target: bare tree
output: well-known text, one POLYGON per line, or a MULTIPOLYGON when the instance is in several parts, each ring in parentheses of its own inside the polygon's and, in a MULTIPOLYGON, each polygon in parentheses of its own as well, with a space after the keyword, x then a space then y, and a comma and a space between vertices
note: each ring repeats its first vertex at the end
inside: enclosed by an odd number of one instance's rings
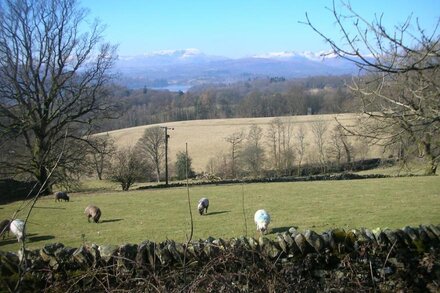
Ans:
POLYGON ((149 171, 148 166, 144 164, 145 160, 140 159, 138 155, 134 148, 128 148, 122 149, 117 151, 114 157, 110 174, 109 178, 113 181, 120 183, 123 191, 128 191, 129 189, 136 181, 141 180, 146 177, 148 177, 149 171))
POLYGON ((208 162, 207 166, 206 167, 208 174, 209 175, 213 175, 217 176, 221 178, 226 178, 229 172, 230 171, 227 170, 231 168, 228 168, 228 156, 222 152, 219 152, 216 156, 211 158, 208 162))
POLYGON ((137 152, 140 154, 141 158, 148 160, 154 167, 155 171, 156 177, 157 182, 160 182, 161 169, 164 164, 165 150, 165 141, 164 132, 161 127, 152 127, 145 129, 143 136, 140 138, 135 147, 137 152))
POLYGON ((267 138, 274 169, 279 170, 280 168, 280 162, 281 158, 280 151, 280 145, 279 143, 280 139, 280 135, 282 126, 282 122, 280 118, 276 118, 272 120, 271 121, 268 131, 266 136, 267 138))
POLYGON ((208 161, 207 165, 206 166, 206 172, 209 174, 216 174, 217 172, 217 161, 215 157, 211 157, 208 161))
POLYGON ((344 158, 347 163, 351 163, 352 157, 353 148, 349 141, 344 129, 340 124, 337 124, 332 130, 330 134, 329 144, 328 151, 327 151, 329 155, 334 157, 339 165, 344 158))
POLYGON ((312 128, 312 132, 314 136, 314 140, 316 145, 319 157, 318 159, 321 167, 321 171, 324 172, 326 171, 326 164, 327 158, 325 149, 326 143, 326 138, 327 126, 325 122, 321 120, 317 120, 319 121, 314 121, 311 125, 312 128))
POLYGON ((367 137, 374 143, 390 147, 408 139, 420 147, 405 150, 405 154, 414 154, 424 158, 426 165, 426 174, 435 174, 440 157, 440 37, 438 30, 440 23, 440 17, 434 27, 425 29, 420 26, 418 19, 409 16, 403 24, 397 25, 392 29, 386 28, 383 23, 383 15, 378 16, 370 22, 354 11, 349 4, 345 4, 342 12, 338 11, 333 3, 332 14, 341 33, 342 40, 336 41, 332 39, 314 25, 307 14, 305 23, 330 44, 333 53, 358 65, 362 74, 359 78, 354 80, 350 88, 360 100, 362 106, 360 110, 364 121, 360 129, 348 129, 352 134, 367 137))
POLYGON ((270 147, 275 169, 277 170, 279 174, 286 173, 292 168, 294 159, 294 153, 292 145, 291 145, 293 129, 291 121, 284 122, 281 118, 275 118, 271 120, 267 135, 268 143, 270 147))
POLYGON ((264 165, 265 159, 265 154, 263 146, 261 141, 263 137, 263 129, 257 125, 252 125, 249 130, 247 137, 246 143, 243 150, 242 155, 242 160, 245 166, 246 166, 253 176, 259 176, 264 165))
POLYGON ((340 164, 343 156, 343 149, 342 144, 337 131, 333 130, 330 134, 329 142, 329 146, 328 147, 327 152, 331 160, 331 157, 335 157, 334 158, 338 164, 340 164))
POLYGON ((90 138, 91 165, 97 175, 99 180, 102 180, 104 171, 109 169, 112 156, 116 153, 116 147, 113 139, 107 134, 100 136, 94 136, 90 138))
POLYGON ((282 138, 282 153, 281 151, 282 158, 282 162, 283 162, 282 166, 286 175, 290 175, 292 174, 288 174, 292 169, 294 165, 295 154, 294 149, 292 142, 294 136, 293 131, 293 124, 291 118, 289 117, 287 122, 285 122, 285 125, 282 138))
POLYGON ((336 131, 338 137, 342 144, 344 152, 345 152, 345 158, 347 163, 351 163, 353 161, 352 160, 354 149, 352 145, 349 140, 349 137, 346 132, 342 126, 338 124, 336 127, 335 131, 336 131))
POLYGON ((90 133, 93 123, 99 119, 114 115, 115 107, 106 100, 107 93, 104 86, 109 82, 110 77, 108 73, 115 60, 115 47, 102 42, 103 27, 97 21, 92 24, 88 33, 81 33, 86 27, 86 10, 79 8, 76 0, 45 0, 41 1, 23 0, 9 0, 1 2, 0 17, 0 136, 2 140, 14 140, 19 148, 10 153, 10 158, 1 162, 11 174, 29 174, 41 184, 45 193, 50 193, 53 180, 47 181, 49 171, 54 165, 65 137, 69 146, 74 144, 79 147, 67 147, 54 173, 65 174, 73 173, 71 168, 78 168, 84 161, 84 153, 77 150, 84 147, 85 138, 90 133))
POLYGON ((304 130, 302 126, 300 126, 297 131, 295 135, 296 145, 295 150, 296 148, 297 158, 297 166, 298 170, 297 171, 297 175, 300 176, 301 174, 301 170, 303 158, 304 158, 307 145, 305 141, 305 134, 304 130))
POLYGON ((230 154, 231 164, 230 166, 231 174, 230 174, 232 178, 236 178, 237 176, 237 163, 241 148, 241 144, 245 137, 243 130, 238 132, 235 132, 232 134, 226 137, 225 139, 231 146, 231 152, 230 154))

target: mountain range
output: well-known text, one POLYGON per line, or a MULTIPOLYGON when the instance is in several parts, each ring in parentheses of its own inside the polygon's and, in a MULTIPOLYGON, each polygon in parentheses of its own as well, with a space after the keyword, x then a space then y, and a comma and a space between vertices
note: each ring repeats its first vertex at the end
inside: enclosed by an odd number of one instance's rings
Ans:
POLYGON ((269 53, 234 59, 220 56, 207 55, 196 49, 184 49, 180 50, 166 50, 135 56, 120 56, 114 68, 119 75, 118 81, 129 88, 140 88, 144 87, 163 88, 170 87, 179 88, 179 86, 187 87, 209 83, 228 83, 260 77, 276 77, 293 78, 323 75, 333 75, 352 74, 357 72, 356 66, 346 60, 331 54, 304 52, 299 53, 291 51, 269 53))

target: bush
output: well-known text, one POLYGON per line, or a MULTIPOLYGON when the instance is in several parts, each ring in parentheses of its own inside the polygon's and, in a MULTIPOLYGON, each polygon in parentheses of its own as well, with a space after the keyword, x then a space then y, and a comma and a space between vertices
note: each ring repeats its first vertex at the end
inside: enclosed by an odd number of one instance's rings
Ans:
POLYGON ((151 173, 150 168, 146 165, 144 161, 140 159, 136 152, 133 148, 126 148, 118 151, 114 157, 111 170, 109 177, 112 181, 120 183, 123 191, 128 191, 131 186, 135 183, 146 177, 151 173))
POLYGON ((186 179, 186 171, 188 168, 188 178, 192 178, 195 177, 195 172, 193 171, 191 166, 192 160, 186 153, 181 151, 177 155, 177 160, 175 164, 176 174, 177 179, 180 180, 186 179))

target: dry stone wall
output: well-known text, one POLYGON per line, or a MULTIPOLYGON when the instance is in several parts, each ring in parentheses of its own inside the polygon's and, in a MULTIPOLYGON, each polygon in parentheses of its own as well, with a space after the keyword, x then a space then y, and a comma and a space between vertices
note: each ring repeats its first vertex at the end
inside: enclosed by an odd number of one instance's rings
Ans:
POLYGON ((165 291, 196 290, 210 288, 214 291, 228 285, 232 291, 254 291, 259 288, 263 291, 274 289, 283 291, 326 290, 333 288, 354 286, 353 291, 374 290, 382 291, 407 290, 440 290, 440 263, 438 259, 440 243, 440 225, 421 225, 417 227, 406 227, 401 229, 351 230, 335 229, 319 234, 310 230, 301 233, 294 228, 276 235, 275 239, 243 237, 228 239, 211 238, 185 243, 180 243, 170 240, 158 243, 146 241, 139 244, 109 245, 85 245, 78 248, 69 248, 60 243, 51 244, 37 250, 27 251, 24 256, 20 253, 0 252, 0 287, 4 290, 15 290, 18 283, 22 291, 40 289, 76 291, 89 290, 109 290, 119 288, 137 288, 141 291, 160 287, 165 291), (417 276, 413 275, 412 269, 417 271, 417 276), (408 276, 412 276, 416 281, 411 281, 408 276), (216 276, 218 270, 223 272, 216 276))

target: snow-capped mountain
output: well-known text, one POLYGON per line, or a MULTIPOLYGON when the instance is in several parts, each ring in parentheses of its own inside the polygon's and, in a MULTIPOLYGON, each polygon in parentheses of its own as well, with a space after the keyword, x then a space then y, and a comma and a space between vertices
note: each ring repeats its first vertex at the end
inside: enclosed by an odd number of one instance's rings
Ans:
POLYGON ((325 59, 337 58, 337 55, 331 52, 327 52, 323 51, 319 52, 303 51, 305 52, 286 51, 283 51, 281 52, 273 52, 256 55, 252 56, 255 58, 273 59, 286 60, 297 58, 303 58, 314 61, 322 61, 325 59))
POLYGON ((180 50, 164 50, 147 53, 142 55, 132 56, 120 56, 116 66, 124 68, 127 67, 144 67, 148 69, 152 67, 158 67, 179 65, 186 64, 195 64, 204 63, 217 60, 227 59, 223 57, 210 56, 206 55, 197 49, 182 49, 180 50))
POLYGON ((356 67, 347 61, 325 52, 296 52, 292 51, 265 53, 248 57, 234 59, 225 57, 207 55, 197 49, 183 49, 181 50, 168 50, 158 51, 136 56, 121 56, 116 64, 116 71, 122 73, 122 82, 130 87, 143 87, 159 80, 161 84, 178 84, 193 85, 207 83, 231 82, 261 76, 274 76, 290 78, 320 75, 331 75, 350 74, 356 72, 356 67))

